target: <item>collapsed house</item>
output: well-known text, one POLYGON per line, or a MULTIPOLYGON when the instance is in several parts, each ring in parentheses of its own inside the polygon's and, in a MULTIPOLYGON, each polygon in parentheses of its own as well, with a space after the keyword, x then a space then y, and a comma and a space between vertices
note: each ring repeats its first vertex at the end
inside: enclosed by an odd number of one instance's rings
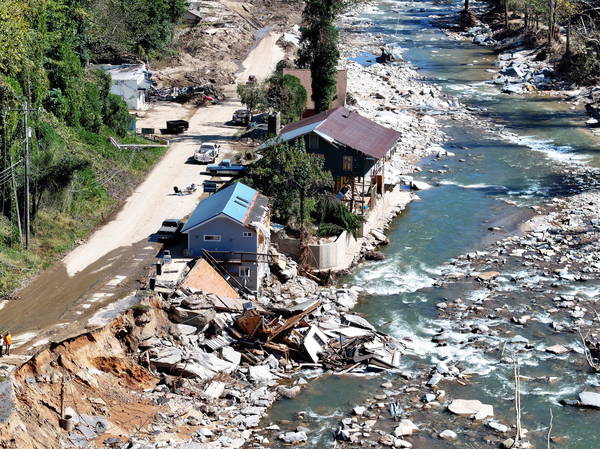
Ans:
POLYGON ((363 317, 342 311, 346 308, 323 297, 312 298, 303 302, 287 306, 275 305, 263 305, 257 302, 238 298, 228 298, 181 287, 168 297, 170 304, 169 316, 189 338, 193 337, 203 356, 199 358, 197 350, 193 359, 187 359, 183 351, 167 347, 153 352, 149 360, 150 364, 160 371, 209 380, 232 363, 239 364, 241 360, 257 367, 263 366, 266 377, 271 375, 265 363, 271 356, 285 365, 292 363, 296 368, 311 367, 320 367, 340 373, 387 370, 398 368, 404 347, 398 340, 379 332, 363 317))
POLYGON ((236 286, 247 292, 258 293, 263 279, 269 274, 270 220, 270 213, 268 205, 268 198, 251 188, 239 182, 220 190, 200 203, 187 221, 181 232, 187 236, 187 252, 190 257, 202 256, 217 269, 227 280, 232 279, 236 286))

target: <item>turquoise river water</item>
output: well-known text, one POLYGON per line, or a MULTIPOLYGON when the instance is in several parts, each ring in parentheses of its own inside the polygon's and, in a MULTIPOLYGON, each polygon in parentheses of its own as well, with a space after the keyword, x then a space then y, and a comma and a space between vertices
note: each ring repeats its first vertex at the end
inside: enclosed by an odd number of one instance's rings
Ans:
MULTIPOLYGON (((370 31, 383 35, 388 44, 402 48, 405 59, 415 65, 426 78, 469 106, 481 108, 483 116, 506 126, 499 136, 490 137, 478 128, 450 121, 444 131, 451 137, 444 147, 457 154, 455 158, 439 161, 425 161, 421 167, 438 169, 447 164, 448 172, 441 175, 424 172, 423 179, 438 187, 418 193, 422 201, 413 202, 395 221, 389 232, 391 243, 385 248, 386 260, 361 264, 345 282, 365 287, 368 293, 355 310, 365 316, 382 330, 398 337, 412 338, 411 351, 403 360, 405 370, 423 367, 447 356, 479 374, 469 385, 450 390, 452 397, 478 399, 494 405, 497 419, 508 424, 513 422, 512 366, 496 366, 497 360, 475 348, 453 347, 438 348, 429 341, 432 334, 448 324, 438 319, 435 306, 442 298, 479 292, 455 292, 431 287, 438 267, 461 254, 483 248, 491 222, 501 219, 516 210, 501 199, 508 199, 526 207, 550 197, 568 194, 570 187, 558 173, 557 163, 600 165, 600 144, 584 126, 584 110, 541 96, 510 96, 483 82, 494 76, 487 70, 495 67, 496 56, 491 50, 465 42, 450 40, 432 24, 430 16, 446 14, 455 5, 428 1, 408 2, 389 0, 376 3, 363 17, 371 21, 370 31)), ((522 374, 529 376, 559 376, 557 383, 525 385, 523 394, 524 424, 531 432, 531 441, 538 447, 546 447, 545 434, 551 408, 554 414, 554 434, 569 437, 566 447, 572 449, 600 448, 600 437, 596 426, 600 421, 600 413, 559 406, 558 399, 574 398, 584 384, 600 385, 600 377, 571 368, 573 359, 569 357, 557 360, 537 351, 523 362, 522 374)), ((301 411, 308 413, 311 432, 307 448, 335 447, 332 432, 353 407, 376 393, 386 376, 362 377, 317 376, 297 399, 277 402, 266 422, 285 422, 280 427, 290 429, 299 424, 295 416, 301 411)), ((445 442, 434 437, 423 436, 411 440, 417 448, 476 447, 495 447, 480 439, 480 443, 445 442)), ((522 335, 535 341, 535 329, 523 329, 522 335)))

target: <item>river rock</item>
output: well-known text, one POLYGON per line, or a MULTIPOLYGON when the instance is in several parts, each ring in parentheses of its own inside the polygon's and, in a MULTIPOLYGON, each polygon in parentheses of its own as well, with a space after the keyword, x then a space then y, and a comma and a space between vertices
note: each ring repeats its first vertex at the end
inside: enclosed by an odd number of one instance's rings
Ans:
POLYGON ((476 279, 482 281, 490 281, 496 278, 500 275, 500 273, 496 271, 490 271, 486 272, 481 272, 476 275, 476 279))
POLYGON ((501 433, 505 433, 509 431, 509 427, 501 423, 494 421, 489 421, 487 424, 488 427, 496 431, 501 433))
POLYGON ((298 386, 290 387, 286 387, 282 386, 278 387, 277 392, 282 396, 286 398, 291 399, 295 398, 301 391, 301 387, 297 385, 298 386))
POLYGON ((579 395, 581 405, 585 407, 596 408, 600 409, 600 393, 590 392, 581 392, 579 395))
POLYGON ((399 424, 394 430, 394 436, 399 437, 409 435, 419 430, 417 426, 409 419, 402 419, 399 424))
POLYGON ((272 374, 268 365, 261 365, 257 366, 253 366, 249 367, 249 379, 254 382, 259 383, 265 383, 269 382, 273 379, 274 375, 272 374))
POLYGON ((278 438, 286 443, 292 444, 306 442, 307 440, 307 434, 303 432, 285 432, 287 433, 283 433, 279 434, 278 438))
POLYGON ((475 415, 481 409, 483 404, 478 400, 454 399, 448 406, 448 410, 453 413, 459 415, 475 415))
POLYGON ((481 407, 473 417, 473 419, 478 420, 482 420, 494 416, 494 410, 492 405, 486 404, 482 404, 482 406, 481 407))
POLYGON ((421 181, 412 181, 410 187, 411 185, 411 189, 416 190, 426 190, 431 189, 432 186, 425 182, 421 181))
POLYGON ((446 440, 454 440, 456 439, 458 435, 454 431, 447 429, 446 429, 439 434, 439 437, 446 440))
POLYGON ((559 355, 569 352, 569 349, 561 345, 555 345, 548 347, 544 350, 547 352, 559 355))

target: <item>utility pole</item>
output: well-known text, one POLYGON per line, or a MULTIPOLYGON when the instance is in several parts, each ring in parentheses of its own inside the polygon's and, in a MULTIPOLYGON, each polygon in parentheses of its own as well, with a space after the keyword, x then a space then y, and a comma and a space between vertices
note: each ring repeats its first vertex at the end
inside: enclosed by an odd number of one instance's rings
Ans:
POLYGON ((24 143, 24 174, 25 186, 24 199, 25 203, 24 210, 25 215, 24 219, 25 231, 25 245, 26 249, 29 249, 30 239, 30 193, 29 189, 30 185, 29 164, 30 160, 29 153, 29 146, 30 130, 28 126, 28 105, 26 100, 23 105, 25 138, 24 143))
POLYGON ((8 111, 15 111, 23 113, 24 135, 25 133, 24 144, 24 217, 25 245, 26 249, 29 249, 30 243, 30 232, 31 228, 30 217, 30 167, 29 140, 31 136, 31 130, 28 125, 28 113, 31 111, 39 112, 40 108, 29 109, 27 100, 25 100, 23 104, 23 108, 9 108, 8 111))

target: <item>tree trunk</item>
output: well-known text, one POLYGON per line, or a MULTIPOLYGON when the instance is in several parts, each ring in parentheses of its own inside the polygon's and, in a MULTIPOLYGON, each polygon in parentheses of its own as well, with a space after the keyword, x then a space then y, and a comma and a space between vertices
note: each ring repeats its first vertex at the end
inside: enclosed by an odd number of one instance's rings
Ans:
POLYGON ((570 55, 571 51, 571 18, 569 18, 567 24, 566 44, 565 55, 570 55))
POLYGON ((504 25, 505 29, 508 29, 508 0, 504 0, 504 25))
POLYGON ((548 20, 548 38, 547 38, 549 47, 551 45, 553 41, 554 23, 554 12, 555 14, 554 7, 554 0, 548 0, 549 15, 548 20))
POLYGON ((305 218, 305 210, 304 212, 305 204, 305 192, 304 188, 300 188, 300 223, 301 227, 304 227, 305 218))

